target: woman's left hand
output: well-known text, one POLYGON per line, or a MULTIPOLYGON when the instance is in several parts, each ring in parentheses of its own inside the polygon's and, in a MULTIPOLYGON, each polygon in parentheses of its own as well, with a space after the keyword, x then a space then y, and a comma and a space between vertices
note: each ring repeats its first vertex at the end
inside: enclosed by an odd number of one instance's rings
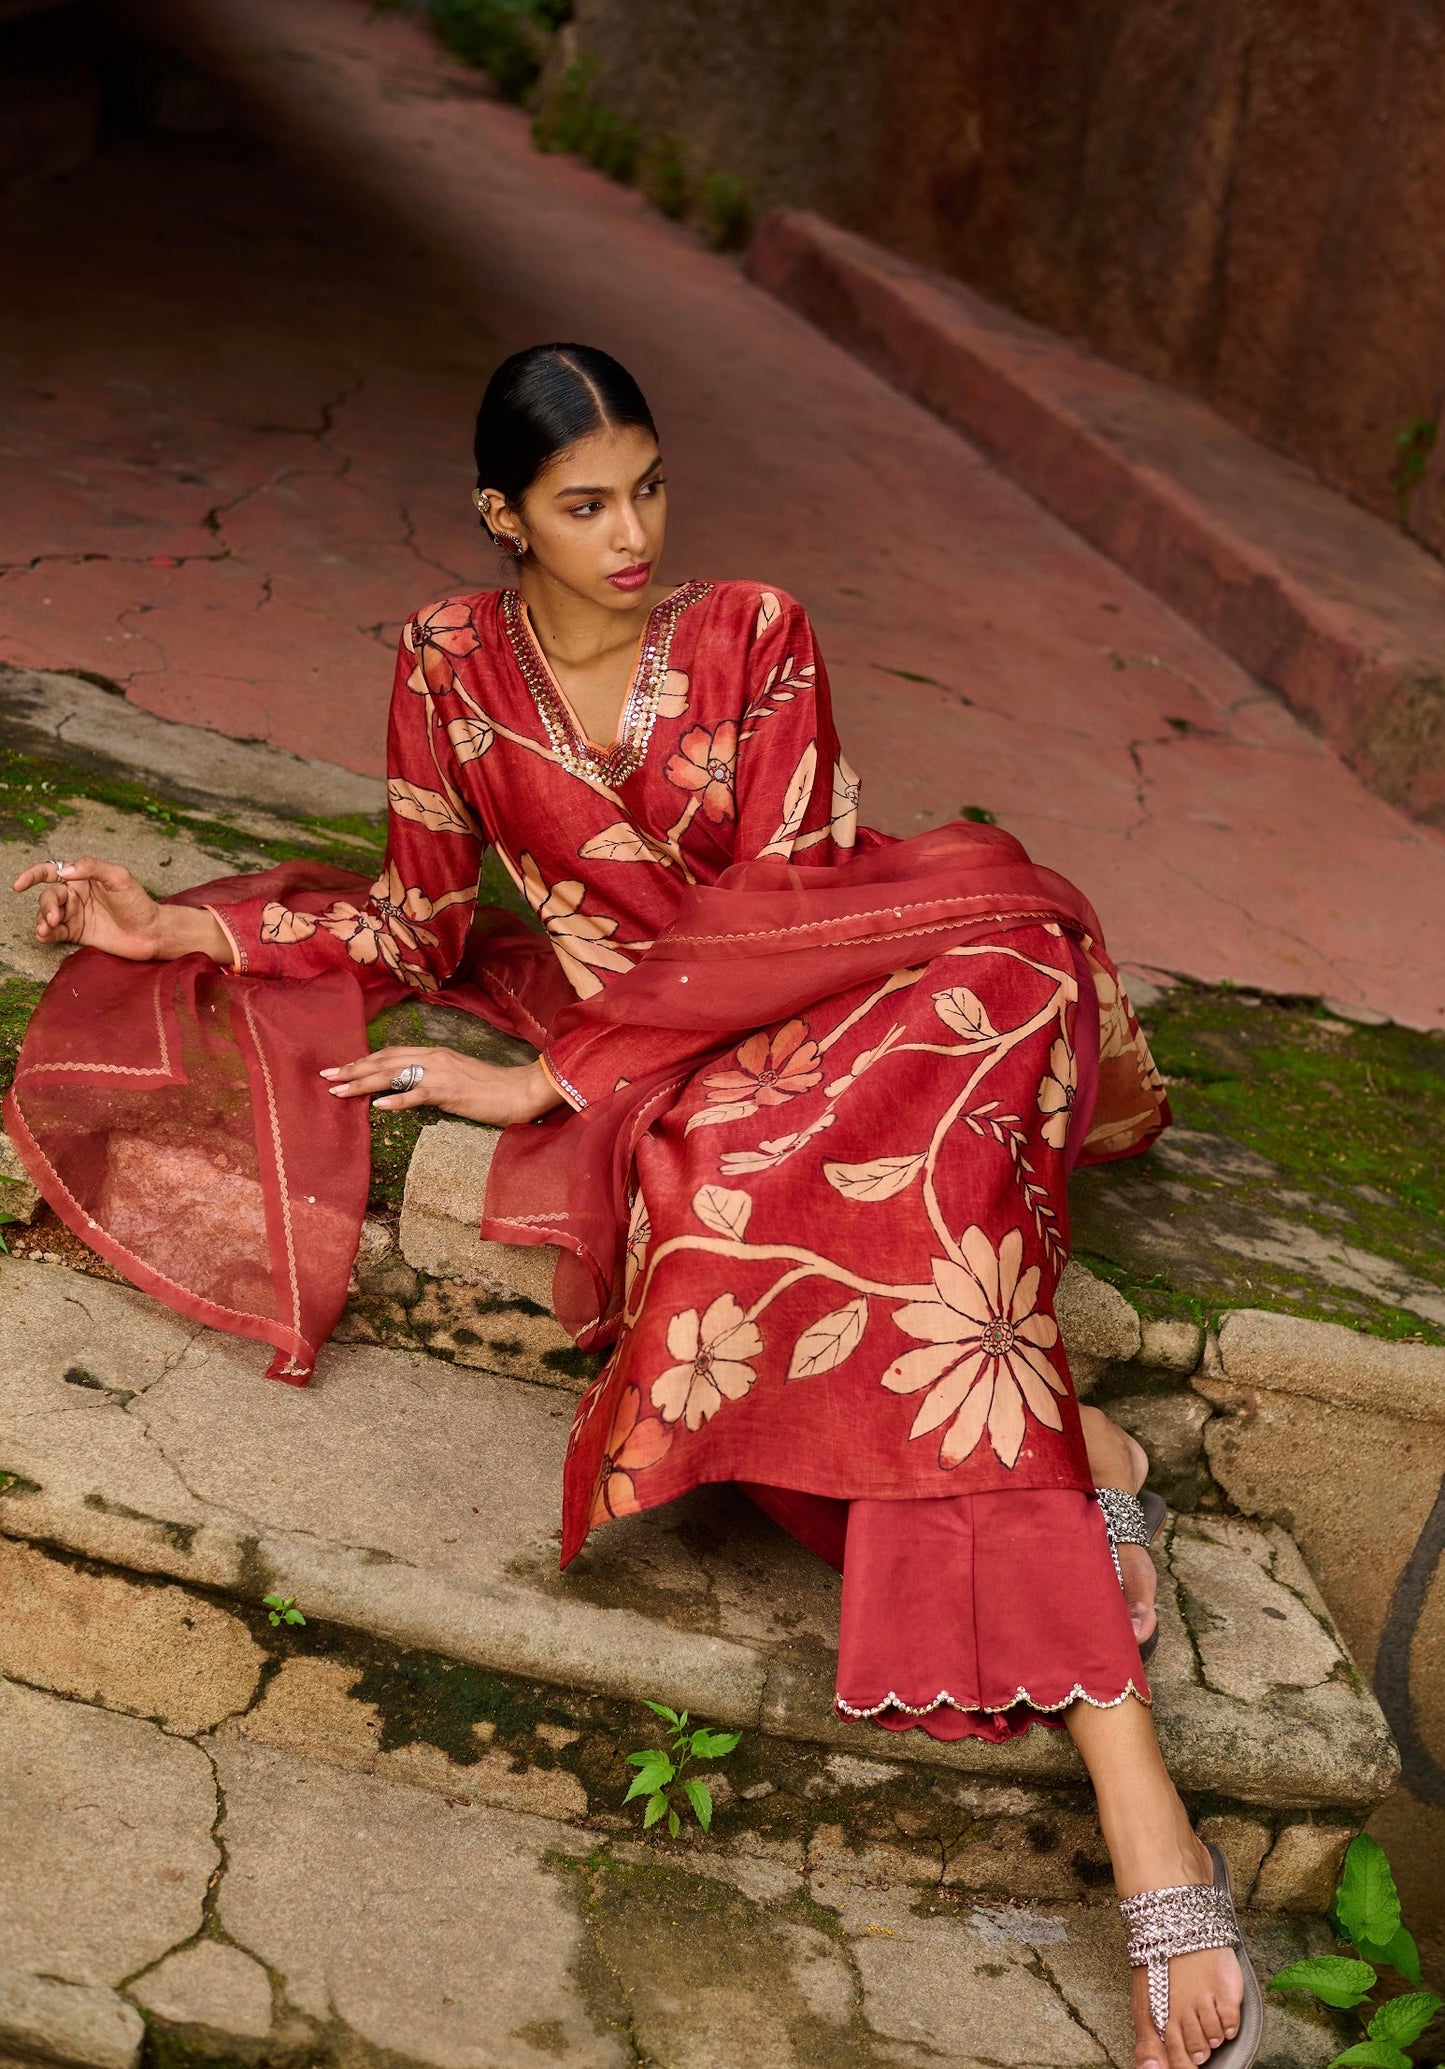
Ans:
POLYGON ((444 1047, 388 1047, 351 1063, 321 1071, 332 1095, 341 1098, 370 1097, 379 1111, 431 1105, 466 1119, 497 1127, 534 1119, 564 1102, 538 1063, 521 1066, 497 1066, 444 1047), (392 1090, 392 1080, 407 1066, 419 1066, 424 1075, 414 1089, 399 1093, 392 1090))

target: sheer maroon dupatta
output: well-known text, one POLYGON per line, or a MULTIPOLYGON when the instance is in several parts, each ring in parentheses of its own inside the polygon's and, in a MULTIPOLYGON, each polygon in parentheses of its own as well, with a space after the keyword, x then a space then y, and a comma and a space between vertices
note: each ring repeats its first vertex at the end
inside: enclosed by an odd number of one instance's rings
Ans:
MULTIPOLYGON (((60 965, 31 1020, 4 1108, 5 1127, 44 1198, 72 1231, 140 1288, 198 1321, 273 1345, 272 1377, 304 1385, 344 1303, 368 1193, 370 1143, 366 1102, 332 1099, 318 1072, 365 1052, 367 1018, 409 992, 405 984, 368 973, 365 989, 348 967, 293 982, 228 974, 203 955, 143 965, 82 948, 60 965)), ((473 949, 446 998, 535 1043, 546 1025, 529 1001, 550 1013, 560 995, 555 959, 543 941, 508 914, 489 909, 479 914, 473 949)), ((295 909, 319 913, 338 899, 365 901, 368 880, 324 865, 291 862, 274 870, 205 885, 169 902, 217 908, 268 895, 295 909)))

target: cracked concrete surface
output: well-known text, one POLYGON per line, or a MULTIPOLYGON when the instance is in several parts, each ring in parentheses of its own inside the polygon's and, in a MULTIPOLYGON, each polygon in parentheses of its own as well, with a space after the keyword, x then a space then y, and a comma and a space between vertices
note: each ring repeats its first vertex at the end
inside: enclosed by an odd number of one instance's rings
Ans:
POLYGON ((390 646, 402 616, 437 593, 495 581, 467 507, 469 418, 485 374, 503 351, 541 336, 595 335, 633 361, 662 419, 674 484, 673 572, 763 575, 803 596, 816 618, 870 817, 901 834, 981 805, 1021 834, 1037 857, 1085 884, 1127 963, 1359 1002, 1419 1026, 1445 1020, 1445 839, 1398 817, 1248 676, 1000 477, 973 450, 740 277, 736 268, 575 162, 533 152, 520 113, 492 104, 415 23, 344 0, 255 0, 241 23, 223 0, 168 0, 160 12, 298 159, 322 161, 356 213, 318 196, 285 164, 243 140, 131 140, 62 188, 32 190, 10 213, 0 250, 33 290, 6 320, 14 402, 0 467, 26 486, 0 536, 0 655, 27 666, 84 668, 120 684, 137 704, 372 772, 380 768, 390 646), (878 499, 887 528, 856 522, 878 499))
MULTIPOLYGON (((1099 1898, 1099 1833, 1062 1736, 1039 1733, 1004 1751, 889 1739, 886 1757, 829 1714, 836 1579, 721 1489, 614 1530, 565 1577, 556 1574, 552 1507, 571 1402, 555 1391, 397 1352, 334 1346, 310 1391, 266 1386, 261 1351, 196 1329, 122 1286, 0 1258, 8 1338, 0 1359, 0 1582, 10 1606, 0 1644, 0 1752, 12 1813, 0 1883, 0 2049, 93 2069, 135 2069, 144 2026, 194 2058, 449 2069, 603 2069, 647 2058, 665 2069, 920 2069, 927 2063, 1057 2069, 1130 2061, 1117 1925, 1099 1898), (646 1693, 747 1728, 710 1837, 641 1842, 621 1763, 646 1693), (416 1711, 416 1693, 480 1664, 467 1708, 416 1711), (269 1632, 258 1602, 273 1587, 300 1600, 306 1633, 269 1632)), ((1318 1918, 1341 1846, 1392 1770, 1377 1711, 1354 1682, 1305 1567, 1284 1532, 1203 1516, 1176 1522, 1166 1564, 1156 1700, 1174 1764, 1258 1905, 1249 1930, 1269 1968, 1327 1943, 1318 1918)), ((1270 2058, 1281 2069, 1318 2069, 1339 2046, 1334 2029, 1274 2006, 1270 2058)))
MULTIPOLYGON (((0 2050, 77 2069, 137 2069, 144 2030, 190 2058, 450 2069, 615 2069, 639 2059, 675 2069, 875 2069, 885 2064, 996 2064, 1001 2069, 1079 2069, 1131 2060, 1120 1932, 1110 1907, 1085 1903, 983 1904, 918 1878, 916 1859, 858 1852, 825 1827, 806 1848, 757 1836, 740 1844, 640 1842, 624 1828, 515 1813, 339 1767, 318 1753, 166 1734, 156 1726, 0 1683, 0 1751, 15 1799, 0 1895, 8 1967, 0 1967, 0 2050)), ((1272 2006, 1271 2061, 1280 2069, 1319 2069, 1337 2045, 1333 2028, 1272 2006)), ((1327 1944, 1319 1922, 1247 1920, 1256 1956, 1269 1968, 1327 1944)))

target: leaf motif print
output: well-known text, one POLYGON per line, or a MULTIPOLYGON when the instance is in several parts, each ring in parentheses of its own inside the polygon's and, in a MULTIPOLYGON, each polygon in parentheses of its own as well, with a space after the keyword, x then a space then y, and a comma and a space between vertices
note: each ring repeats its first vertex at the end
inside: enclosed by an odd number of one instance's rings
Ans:
POLYGON ((388 797, 391 808, 399 817, 419 824, 435 833, 457 834, 475 838, 476 828, 462 817, 445 796, 440 793, 393 778, 387 784, 388 797))
POLYGON ((262 912, 261 940, 274 945, 290 945, 310 939, 316 933, 319 922, 315 916, 288 908, 275 900, 266 904, 262 912))
POLYGON ((812 790, 817 763, 817 742, 809 742, 798 762, 785 794, 781 823, 769 842, 760 850, 758 859, 774 855, 787 857, 804 818, 812 790))
POLYGON ((868 1321, 869 1305, 867 1295, 861 1295, 843 1307, 824 1316, 801 1334, 795 1343, 787 1376, 789 1380, 820 1375, 834 1369, 848 1358, 860 1343, 868 1321))
POLYGON ((657 716, 665 720, 682 718, 688 709, 690 692, 690 677, 686 671, 668 668, 657 703, 657 716))
POLYGON ((465 763, 480 759, 491 747, 495 737, 492 725, 484 718, 464 718, 451 721, 445 728, 459 762, 465 763))
POLYGON ((837 1115, 824 1111, 808 1128, 762 1143, 757 1151, 725 1152, 719 1159, 719 1173, 727 1177, 733 1177, 774 1167, 795 1153, 816 1135, 833 1125, 837 1115))
POLYGON ((842 849, 851 849, 856 843, 858 802, 860 793, 860 779, 840 751, 833 768, 830 828, 835 846, 842 849))
POLYGON ((758 1112, 756 1100, 745 1100, 726 1104, 710 1105, 691 1116, 685 1126, 684 1134, 690 1134, 696 1127, 722 1124, 748 1117, 758 1112))
POLYGON ((754 1204, 748 1193, 708 1184, 700 1188, 692 1200, 692 1211, 702 1223, 718 1235, 743 1240, 754 1204))
POLYGON ((650 862, 670 866, 671 858, 646 840, 634 827, 624 820, 615 822, 589 838, 578 850, 579 858, 623 863, 650 862))
POLYGON ((959 985, 933 994, 933 1002, 939 1018, 954 1032, 970 1040, 987 1041, 996 1039, 997 1033, 982 1002, 970 988, 959 985))
POLYGON ((593 974, 596 968, 620 973, 633 967, 629 957, 608 941, 620 924, 614 917, 583 911, 588 889, 581 880, 566 880, 548 885, 530 852, 522 852, 520 880, 522 890, 544 926, 569 982, 581 997, 593 996, 602 989, 602 981, 593 974))
POLYGON ((910 1185, 926 1163, 926 1152, 912 1155, 883 1157, 860 1163, 825 1162, 823 1168, 826 1179, 845 1198, 858 1201, 877 1202, 890 1199, 910 1185))
POLYGON ((755 629, 755 638, 760 637, 781 616, 781 605, 777 596, 772 592, 762 591, 759 598, 759 607, 755 629))

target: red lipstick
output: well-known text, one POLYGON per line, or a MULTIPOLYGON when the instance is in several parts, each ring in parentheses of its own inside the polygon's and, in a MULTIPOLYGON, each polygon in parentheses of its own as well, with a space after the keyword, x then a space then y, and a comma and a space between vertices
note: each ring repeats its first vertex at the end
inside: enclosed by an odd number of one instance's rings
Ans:
POLYGON ((651 576, 651 563, 639 563, 611 575, 607 579, 612 586, 624 591, 635 591, 646 586, 651 576))

